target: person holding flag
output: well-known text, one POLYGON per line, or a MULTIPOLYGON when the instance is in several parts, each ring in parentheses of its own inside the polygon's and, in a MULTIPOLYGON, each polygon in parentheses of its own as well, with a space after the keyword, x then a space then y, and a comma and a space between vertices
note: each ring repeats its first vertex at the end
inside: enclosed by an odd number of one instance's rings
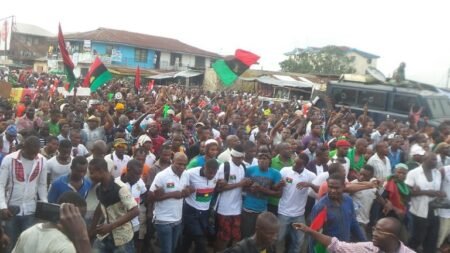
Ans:
POLYGON ((62 31, 61 26, 59 23, 58 39, 58 43, 60 51, 64 66, 64 71, 67 77, 67 80, 69 83, 68 93, 69 91, 70 93, 75 86, 75 78, 73 70, 74 70, 74 65, 72 61, 66 48, 64 37, 62 31))
MULTIPOLYGON (((330 175, 327 180, 328 186, 328 193, 317 202, 314 206, 311 213, 312 226, 316 231, 322 229, 322 233, 329 236, 334 237, 341 241, 349 242, 353 238, 359 241, 366 241, 366 237, 358 224, 352 198, 346 194, 344 194, 345 182, 345 178, 339 173, 335 173, 330 175)), ((325 247, 326 245, 321 244, 321 241, 317 241, 312 238, 309 245, 309 253, 321 253, 326 252, 325 247)))

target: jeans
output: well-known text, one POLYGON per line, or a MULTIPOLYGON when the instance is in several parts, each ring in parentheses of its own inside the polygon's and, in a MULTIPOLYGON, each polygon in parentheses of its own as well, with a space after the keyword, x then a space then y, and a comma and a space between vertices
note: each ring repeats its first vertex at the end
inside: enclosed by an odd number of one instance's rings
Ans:
POLYGON ((182 223, 180 222, 174 222, 176 223, 162 224, 154 224, 155 229, 157 233, 160 243, 160 245, 161 253, 174 253, 179 239, 181 234, 182 228, 182 223))
POLYGON ((300 252, 304 239, 304 234, 302 231, 294 229, 292 226, 293 223, 305 223, 305 216, 290 217, 278 214, 279 227, 279 231, 277 243, 277 252, 297 253, 300 252), (285 240, 286 236, 289 236, 290 242, 288 246, 288 250, 283 250, 285 244, 285 240))
POLYGON ((102 240, 96 239, 94 243, 92 248, 93 248, 92 252, 95 253, 135 253, 134 243, 132 239, 127 243, 123 245, 119 246, 115 246, 113 238, 110 234, 109 236, 108 236, 102 240))
POLYGON ((34 225, 35 221, 35 219, 34 215, 25 215, 23 216, 15 216, 11 218, 12 219, 6 221, 5 230, 6 234, 10 237, 11 242, 9 248, 10 246, 10 252, 16 243, 18 238, 23 231, 34 225))
POLYGON ((255 232, 256 220, 259 214, 260 213, 251 212, 245 211, 247 210, 242 210, 241 215, 241 238, 243 239, 253 236, 255 232))
POLYGON ((183 207, 183 216, 184 230, 182 244, 182 248, 183 252, 188 252, 193 242, 195 243, 195 253, 206 253, 207 241, 207 236, 209 217, 209 210, 204 211, 196 209, 185 203, 183 207))
POLYGON ((437 246, 439 227, 439 217, 434 215, 434 211, 429 207, 428 217, 426 218, 419 217, 412 214, 413 228, 412 234, 409 243, 409 247, 414 250, 418 249, 421 244, 423 248, 423 252, 430 253, 435 253, 437 250, 437 246))

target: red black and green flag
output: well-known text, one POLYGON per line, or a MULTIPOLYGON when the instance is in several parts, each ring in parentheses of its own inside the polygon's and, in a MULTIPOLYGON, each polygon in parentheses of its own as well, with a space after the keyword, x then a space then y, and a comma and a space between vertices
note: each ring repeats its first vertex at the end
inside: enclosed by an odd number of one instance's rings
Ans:
POLYGON ((100 87, 107 82, 112 79, 112 75, 98 57, 96 57, 96 58, 90 67, 88 72, 83 82, 83 87, 90 87, 91 92, 94 92, 100 87))
POLYGON ((75 80, 76 80, 73 72, 74 68, 74 65, 68 53, 64 39, 61 27, 59 23, 58 41, 60 52, 63 60, 65 75, 66 73, 67 80, 69 83, 69 87, 68 91, 71 92, 75 85, 75 80))
POLYGON ((207 202, 211 201, 214 192, 214 188, 207 188, 205 189, 197 189, 196 192, 196 201, 201 202, 207 202))
MULTIPOLYGON (((318 231, 322 229, 327 219, 327 209, 325 206, 317 215, 313 220, 310 226, 310 228, 316 231, 318 231)), ((327 251, 325 246, 316 241, 315 240, 313 247, 314 253, 326 253, 327 251)))
POLYGON ((237 49, 234 56, 229 56, 224 59, 217 60, 212 66, 219 78, 225 86, 230 86, 236 81, 239 76, 259 60, 259 56, 250 52, 241 49, 237 49))

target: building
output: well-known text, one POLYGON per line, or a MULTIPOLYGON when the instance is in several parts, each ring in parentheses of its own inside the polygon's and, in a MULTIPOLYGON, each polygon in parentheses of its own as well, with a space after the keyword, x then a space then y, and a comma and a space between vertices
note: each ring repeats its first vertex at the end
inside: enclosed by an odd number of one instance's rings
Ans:
MULTIPOLYGON (((351 48, 346 46, 336 46, 336 48, 341 49, 350 60, 350 66, 355 69, 355 74, 364 75, 368 67, 372 67, 376 68, 378 56, 373 54, 362 51, 355 48, 351 48)), ((284 54, 291 58, 301 54, 305 52, 312 53, 320 52, 322 48, 314 47, 308 47, 304 49, 300 48, 296 48, 290 52, 284 54)))
MULTIPOLYGON (((8 65, 11 67, 29 68, 29 69, 33 68, 35 61, 47 56, 49 45, 51 40, 55 35, 40 27, 33 25, 13 22, 11 26, 10 43, 7 51, 8 65)), ((39 72, 46 71, 46 67, 45 64, 39 64, 32 70, 39 72)), ((3 50, 2 55, 5 54, 3 50)))
MULTIPOLYGON (((218 54, 197 48, 174 39, 120 30, 105 28, 99 28, 92 31, 68 34, 64 35, 68 51, 71 56, 73 61, 76 66, 75 71, 76 75, 85 75, 92 61, 98 56, 102 61, 115 74, 127 73, 139 67, 144 70, 154 70, 163 72, 168 71, 184 71, 193 68, 203 70, 209 67, 215 59, 222 58, 218 54)), ((57 56, 56 50, 53 54, 57 56)), ((57 48, 56 41, 54 47, 57 48)))

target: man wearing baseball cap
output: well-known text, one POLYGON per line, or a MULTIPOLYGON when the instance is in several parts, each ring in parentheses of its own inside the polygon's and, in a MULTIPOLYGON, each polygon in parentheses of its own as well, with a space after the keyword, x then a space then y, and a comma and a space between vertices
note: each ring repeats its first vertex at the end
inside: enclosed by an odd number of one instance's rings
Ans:
POLYGON ((16 125, 12 124, 8 126, 5 131, 2 138, 3 146, 1 152, 6 155, 11 153, 15 151, 15 148, 18 144, 18 142, 16 138, 17 136, 17 129, 16 125))

